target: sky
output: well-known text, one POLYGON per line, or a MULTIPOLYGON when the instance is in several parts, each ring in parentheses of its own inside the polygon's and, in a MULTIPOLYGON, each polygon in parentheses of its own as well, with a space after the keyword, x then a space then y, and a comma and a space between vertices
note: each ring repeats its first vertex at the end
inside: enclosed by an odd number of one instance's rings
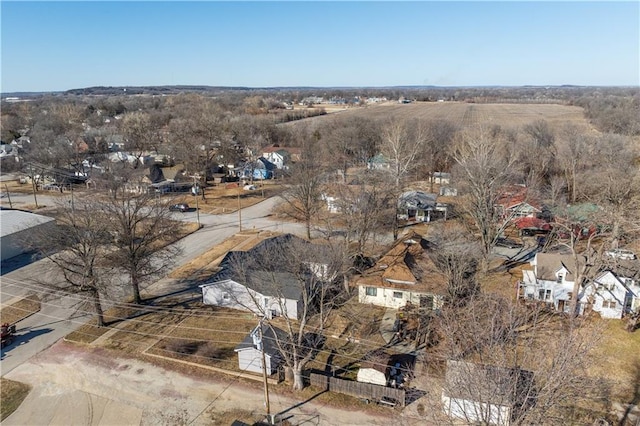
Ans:
POLYGON ((1 92, 58 91, 95 86, 202 85, 215 86, 274 87, 312 86, 317 87, 373 87, 415 85, 460 86, 582 85, 603 86, 640 86, 640 1, 611 2, 579 1, 494 2, 416 1, 412 2, 248 1, 225 2, 115 1, 34 2, 2 0, 0 4, 1 22, 1 92))

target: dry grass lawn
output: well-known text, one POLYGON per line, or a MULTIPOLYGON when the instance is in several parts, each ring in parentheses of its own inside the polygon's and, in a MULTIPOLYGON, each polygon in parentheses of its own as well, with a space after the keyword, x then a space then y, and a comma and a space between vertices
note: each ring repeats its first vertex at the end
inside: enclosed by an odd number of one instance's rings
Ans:
POLYGON ((25 297, 9 305, 0 308, 0 323, 6 323, 13 324, 39 311, 41 307, 40 299, 34 294, 25 297))
POLYGON ((206 278, 217 272, 219 263, 228 252, 232 250, 248 250, 264 239, 272 237, 275 233, 268 231, 248 231, 241 234, 237 234, 227 239, 193 260, 177 268, 170 273, 168 277, 179 279, 187 279, 198 280, 206 278))
POLYGON ((1 402, 0 407, 0 421, 2 421, 15 411, 26 397, 32 388, 29 385, 3 378, 0 378, 0 398, 1 402))
POLYGON ((588 366, 589 374, 607 379, 612 385, 612 395, 614 400, 630 403, 636 397, 640 383, 640 330, 630 333, 625 330, 626 321, 622 320, 602 320, 593 318, 598 321, 603 323, 603 333, 593 353, 595 362, 588 366))

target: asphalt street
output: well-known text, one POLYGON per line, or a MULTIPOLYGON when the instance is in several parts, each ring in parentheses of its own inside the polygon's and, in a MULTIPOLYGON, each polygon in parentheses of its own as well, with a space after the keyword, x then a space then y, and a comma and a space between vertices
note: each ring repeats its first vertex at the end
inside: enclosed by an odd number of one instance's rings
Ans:
MULTIPOLYGON (((3 376, 85 322, 90 316, 79 303, 81 298, 74 296, 63 296, 51 294, 49 283, 61 282, 60 277, 56 276, 56 270, 46 258, 29 263, 29 256, 24 256, 2 265, 0 301, 3 305, 31 293, 39 294, 43 301, 41 311, 17 323, 17 338, 13 344, 2 349, 0 353, 0 372, 3 376)), ((236 212, 231 214, 216 215, 200 214, 199 217, 202 228, 176 243, 183 249, 176 260, 176 267, 194 259, 239 231, 239 216, 236 212)), ((303 236, 305 232, 304 226, 294 223, 273 221, 270 210, 281 200, 277 198, 270 198, 258 204, 242 209, 242 230, 268 230, 280 232, 288 232, 303 236)), ((145 291, 158 294, 184 290, 185 282, 165 278, 153 283, 157 288, 146 288, 145 291)), ((196 212, 176 213, 174 215, 177 220, 197 222, 196 212)), ((52 200, 43 198, 43 204, 52 200)))

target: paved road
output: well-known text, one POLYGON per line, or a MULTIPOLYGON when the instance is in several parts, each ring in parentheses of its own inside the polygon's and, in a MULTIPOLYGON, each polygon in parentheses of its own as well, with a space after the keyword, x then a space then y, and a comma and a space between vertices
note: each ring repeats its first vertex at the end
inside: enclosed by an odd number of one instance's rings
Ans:
MULTIPOLYGON (((61 282, 49 260, 45 259, 26 264, 28 258, 24 256, 3 265, 1 280, 0 303, 6 304, 27 294, 36 292, 44 299, 41 311, 17 324, 18 337, 15 343, 3 349, 0 353, 0 372, 3 376, 85 322, 89 317, 85 312, 77 310, 78 298, 70 296, 62 297, 52 295, 42 281, 50 283, 61 282)), ((176 267, 195 258, 239 231, 238 213, 222 215, 214 215, 200 214, 201 229, 184 238, 179 242, 182 252, 176 260, 176 267)), ((272 198, 242 210, 243 229, 256 229, 289 232, 304 236, 304 226, 295 223, 277 222, 271 219, 270 211, 280 200, 272 198)), ((157 295, 185 289, 188 284, 181 281, 165 278, 154 283, 143 291, 157 295)), ((174 214, 177 219, 196 222, 196 212, 178 213, 174 214)), ((118 297, 118 293, 112 293, 108 298, 118 297)))
MULTIPOLYGON (((47 295, 47 290, 40 284, 43 279, 52 282, 59 280, 49 260, 45 259, 23 265, 18 261, 10 268, 4 268, 0 295, 3 305, 36 290, 44 297, 41 311, 17 324, 18 337, 16 342, 2 351, 0 364, 1 376, 29 383, 34 387, 26 401, 2 424, 155 424, 173 422, 158 415, 184 416, 195 424, 211 424, 211 420, 200 413, 208 406, 216 411, 231 409, 240 401, 243 408, 261 412, 262 401, 259 390, 243 388, 229 379, 229 383, 194 383, 193 379, 143 363, 134 368, 127 367, 133 360, 98 359, 79 350, 74 354, 62 355, 69 349, 59 339, 89 319, 90 314, 74 309, 78 301, 72 296, 47 295), (61 352, 61 346, 68 349, 61 352)), ((239 231, 238 213, 223 215, 200 214, 199 219, 203 228, 178 242, 183 249, 177 261, 177 265, 188 262, 239 231)), ((273 410, 285 411, 301 420, 323 425, 352 424, 387 424, 390 420, 345 410, 336 410, 313 403, 298 407, 296 401, 274 395, 273 410)), ((299 224, 273 221, 270 211, 280 200, 272 198, 242 210, 242 230, 254 229, 305 234, 305 227, 299 224)), ((184 282, 165 278, 146 289, 147 293, 160 294, 183 289, 184 282)), ((174 216, 180 220, 196 222, 196 212, 178 213, 174 216)))

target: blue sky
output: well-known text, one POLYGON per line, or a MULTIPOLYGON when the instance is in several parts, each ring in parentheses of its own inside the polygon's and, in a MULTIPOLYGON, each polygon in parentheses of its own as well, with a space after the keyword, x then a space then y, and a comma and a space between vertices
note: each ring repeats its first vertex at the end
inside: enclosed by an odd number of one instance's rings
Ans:
POLYGON ((382 86, 405 85, 469 86, 488 85, 640 85, 640 1, 616 2, 426 2, 136 2, 120 1, 32 2, 3 0, 0 4, 1 20, 1 92, 63 90, 92 86, 187 85, 268 87, 277 86, 382 86))

